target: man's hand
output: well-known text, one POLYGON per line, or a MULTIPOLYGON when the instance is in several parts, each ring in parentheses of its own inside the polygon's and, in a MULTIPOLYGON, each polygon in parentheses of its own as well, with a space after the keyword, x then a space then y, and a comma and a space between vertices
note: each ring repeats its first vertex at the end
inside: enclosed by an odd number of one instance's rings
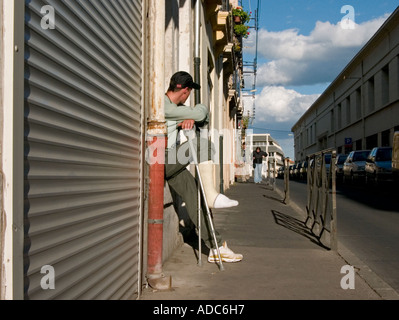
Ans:
POLYGON ((191 130, 193 128, 195 121, 193 120, 185 120, 183 121, 176 126, 183 128, 181 129, 185 130, 191 130))

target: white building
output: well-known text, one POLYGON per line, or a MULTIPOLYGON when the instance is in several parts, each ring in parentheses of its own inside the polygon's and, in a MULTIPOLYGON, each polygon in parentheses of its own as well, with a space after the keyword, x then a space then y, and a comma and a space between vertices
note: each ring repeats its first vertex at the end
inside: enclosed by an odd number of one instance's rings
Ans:
POLYGON ((266 152, 268 154, 263 163, 262 171, 262 175, 266 177, 272 177, 275 169, 277 173, 278 168, 284 165, 284 152, 281 147, 275 139, 269 134, 250 134, 247 138, 249 149, 248 155, 251 157, 250 163, 252 164, 252 158, 251 156, 254 150, 255 151, 257 147, 260 147, 262 151, 266 152))
POLYGON ((393 132, 399 130, 399 8, 395 11, 317 100, 304 114, 292 128, 295 139, 295 159, 299 161, 303 160, 310 154, 328 148, 336 148, 338 153, 348 153, 353 150, 368 149, 378 146, 392 146, 393 132))

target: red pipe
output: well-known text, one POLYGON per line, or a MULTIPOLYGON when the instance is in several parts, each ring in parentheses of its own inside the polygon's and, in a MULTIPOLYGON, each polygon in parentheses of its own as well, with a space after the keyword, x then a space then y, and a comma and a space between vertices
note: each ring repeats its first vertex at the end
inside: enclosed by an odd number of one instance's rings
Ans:
POLYGON ((167 140, 165 136, 157 136, 149 138, 148 145, 150 152, 149 159, 149 176, 148 209, 148 252, 147 271, 149 276, 159 276, 162 272, 162 261, 163 239, 163 223, 164 201, 164 165, 166 141, 167 140))
POLYGON ((166 7, 164 1, 144 1, 147 14, 145 32, 148 66, 146 80, 149 82, 144 85, 146 95, 145 103, 148 108, 147 121, 147 147, 154 152, 147 153, 148 157, 147 161, 149 166, 148 201, 147 268, 147 277, 149 285, 154 288, 165 289, 171 287, 171 277, 163 277, 162 270, 163 231, 164 195, 164 162, 167 137, 167 130, 165 122, 164 108, 165 86, 165 27, 166 7))

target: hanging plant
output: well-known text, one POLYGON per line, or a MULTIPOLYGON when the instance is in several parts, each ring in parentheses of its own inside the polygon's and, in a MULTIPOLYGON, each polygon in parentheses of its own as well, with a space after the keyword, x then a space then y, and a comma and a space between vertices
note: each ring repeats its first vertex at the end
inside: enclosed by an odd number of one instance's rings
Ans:
POLYGON ((236 36, 246 38, 248 37, 250 33, 248 31, 249 27, 243 24, 239 24, 234 26, 234 31, 236 35, 236 36))
POLYGON ((232 14, 234 18, 240 18, 240 23, 244 24, 249 22, 250 20, 250 13, 247 12, 242 9, 242 7, 237 7, 232 10, 232 14))
POLYGON ((248 128, 249 120, 249 116, 246 116, 242 117, 242 127, 243 129, 247 129, 248 128))
POLYGON ((234 45, 234 51, 236 52, 240 52, 242 50, 240 45, 237 43, 234 45))

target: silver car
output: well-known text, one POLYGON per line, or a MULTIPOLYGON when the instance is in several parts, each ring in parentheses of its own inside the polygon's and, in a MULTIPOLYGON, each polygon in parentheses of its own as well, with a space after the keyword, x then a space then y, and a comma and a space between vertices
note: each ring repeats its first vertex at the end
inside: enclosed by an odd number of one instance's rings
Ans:
POLYGON ((353 182, 360 178, 365 178, 365 168, 366 160, 371 150, 357 150, 349 153, 349 154, 343 165, 343 178, 344 182, 348 181, 353 182))
POLYGON ((366 175, 366 182, 369 183, 371 182, 377 184, 381 181, 392 181, 392 147, 377 147, 372 149, 366 161, 365 169, 366 175))
POLYGON ((336 177, 338 180, 342 180, 343 176, 343 167, 344 163, 348 156, 347 154, 338 154, 336 160, 336 164, 335 169, 336 173, 336 177))

